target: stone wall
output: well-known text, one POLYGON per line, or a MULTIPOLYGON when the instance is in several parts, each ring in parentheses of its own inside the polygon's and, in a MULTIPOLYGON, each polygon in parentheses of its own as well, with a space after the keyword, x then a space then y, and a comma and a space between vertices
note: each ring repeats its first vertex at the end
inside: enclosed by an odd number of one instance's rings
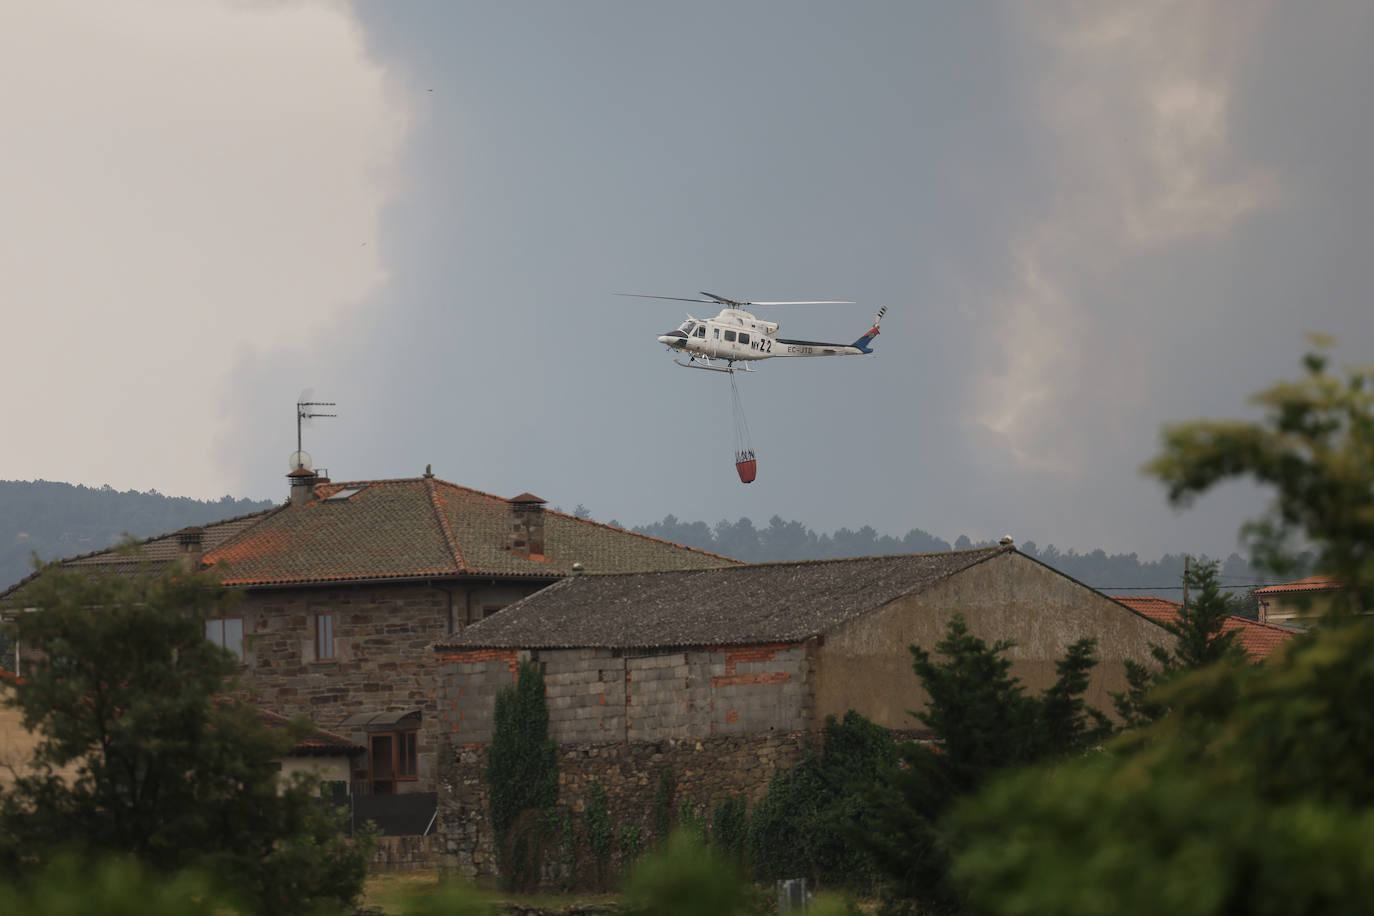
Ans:
MULTIPOLYGON (((397 781, 400 792, 434 792, 434 770, 440 732, 433 646, 470 617, 480 617, 483 607, 508 604, 540 586, 467 586, 452 583, 440 589, 421 583, 391 585, 248 590, 234 614, 244 621, 244 677, 255 693, 254 701, 264 709, 286 716, 306 715, 319 727, 367 745, 367 732, 340 726, 353 714, 421 709, 421 722, 417 743, 418 780, 397 781), (328 612, 334 615, 333 658, 316 658, 315 615, 328 612)), ((354 758, 354 779, 366 778, 367 755, 354 758)))
POLYGON ((373 873, 419 870, 434 867, 438 864, 442 845, 437 833, 423 836, 375 837, 375 845, 368 870, 373 873))
POLYGON ((593 648, 526 651, 511 649, 444 650, 437 657, 444 735, 455 744, 485 744, 490 740, 495 697, 500 690, 513 684, 521 656, 538 661, 543 669, 551 732, 559 744, 655 741, 803 731, 813 726, 808 688, 809 656, 806 644, 784 643, 635 653, 593 648))
MULTIPOLYGON (((723 800, 732 796, 743 797, 752 808, 765 794, 776 769, 795 765, 812 739, 808 733, 797 731, 695 739, 667 738, 663 740, 565 744, 559 747, 559 813, 579 821, 593 780, 606 790, 610 820, 618 837, 624 828, 635 830, 646 850, 656 841, 655 806, 660 784, 666 776, 672 791, 668 806, 675 816, 685 801, 691 803, 697 815, 706 820, 723 800)), ((489 820, 489 801, 486 778, 487 746, 454 744, 440 754, 439 825, 445 867, 470 878, 493 876, 497 872, 489 820)), ((558 867, 558 857, 571 855, 564 850, 550 854, 545 878, 558 867)))

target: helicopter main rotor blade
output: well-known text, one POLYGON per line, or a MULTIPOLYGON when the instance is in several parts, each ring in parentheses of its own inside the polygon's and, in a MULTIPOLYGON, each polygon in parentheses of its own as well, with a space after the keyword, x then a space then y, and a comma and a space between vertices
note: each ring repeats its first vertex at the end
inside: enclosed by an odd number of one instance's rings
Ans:
POLYGON ((697 298, 673 297, 659 295, 616 293, 617 296, 658 299, 672 301, 678 301, 716 304, 734 308, 741 308, 754 305, 765 306, 844 304, 856 304, 851 300, 816 300, 794 301, 747 301, 735 300, 704 291, 700 294, 709 298, 697 298))
POLYGON ((748 301, 734 300, 705 291, 700 293, 719 303, 737 307, 760 305, 765 306, 788 305, 850 304, 856 304, 851 300, 819 300, 797 301, 748 301))
POLYGON ((656 295, 617 293, 613 295, 628 297, 649 298, 678 301, 704 303, 712 304, 712 300, 706 299, 660 296, 656 295))

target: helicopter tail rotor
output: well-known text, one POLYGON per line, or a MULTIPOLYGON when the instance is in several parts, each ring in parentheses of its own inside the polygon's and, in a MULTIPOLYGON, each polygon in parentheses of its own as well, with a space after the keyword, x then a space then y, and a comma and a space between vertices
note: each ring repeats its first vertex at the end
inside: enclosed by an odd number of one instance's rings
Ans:
POLYGON ((851 344, 865 354, 873 353, 873 349, 867 345, 880 333, 879 325, 887 310, 885 305, 878 310, 872 326, 866 334, 851 344))

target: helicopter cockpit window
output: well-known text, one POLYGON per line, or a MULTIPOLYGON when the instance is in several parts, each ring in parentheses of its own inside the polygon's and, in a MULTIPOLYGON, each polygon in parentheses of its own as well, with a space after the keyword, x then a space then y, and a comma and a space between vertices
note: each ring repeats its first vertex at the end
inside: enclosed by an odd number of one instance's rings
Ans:
POLYGON ((685 321, 679 326, 679 330, 690 335, 696 323, 691 319, 685 321))
POLYGON ((694 332, 694 336, 700 338, 704 338, 706 329, 704 325, 698 325, 694 332))

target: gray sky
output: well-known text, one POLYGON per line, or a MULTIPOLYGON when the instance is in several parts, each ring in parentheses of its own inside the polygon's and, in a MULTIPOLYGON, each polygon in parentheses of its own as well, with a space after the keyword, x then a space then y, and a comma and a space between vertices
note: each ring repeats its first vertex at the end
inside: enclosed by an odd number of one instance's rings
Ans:
POLYGON ((1141 472, 1165 420, 1245 414, 1247 394, 1296 372, 1308 329, 1336 334, 1340 361, 1372 359, 1374 8, 1366 2, 971 3, 277 3, 264 0, 129 0, 117 8, 82 2, 13 4, 0 13, 0 114, 11 127, 0 150, 0 289, 8 330, 0 478, 65 480, 194 496, 285 497, 295 398, 307 387, 341 414, 305 430, 306 447, 336 480, 418 475, 429 462, 440 477, 506 496, 530 490, 565 509, 584 503, 601 521, 797 519, 822 532, 842 526, 1024 540, 1083 550, 1226 553, 1264 495, 1235 486, 1176 514, 1141 472), (677 368, 653 339, 682 320, 685 304, 618 298, 615 291, 691 296, 701 289, 743 299, 857 299, 858 305, 769 310, 785 336, 852 341, 888 305, 875 357, 766 362, 739 382, 759 460, 759 480, 746 488, 734 477, 727 379, 677 368))

